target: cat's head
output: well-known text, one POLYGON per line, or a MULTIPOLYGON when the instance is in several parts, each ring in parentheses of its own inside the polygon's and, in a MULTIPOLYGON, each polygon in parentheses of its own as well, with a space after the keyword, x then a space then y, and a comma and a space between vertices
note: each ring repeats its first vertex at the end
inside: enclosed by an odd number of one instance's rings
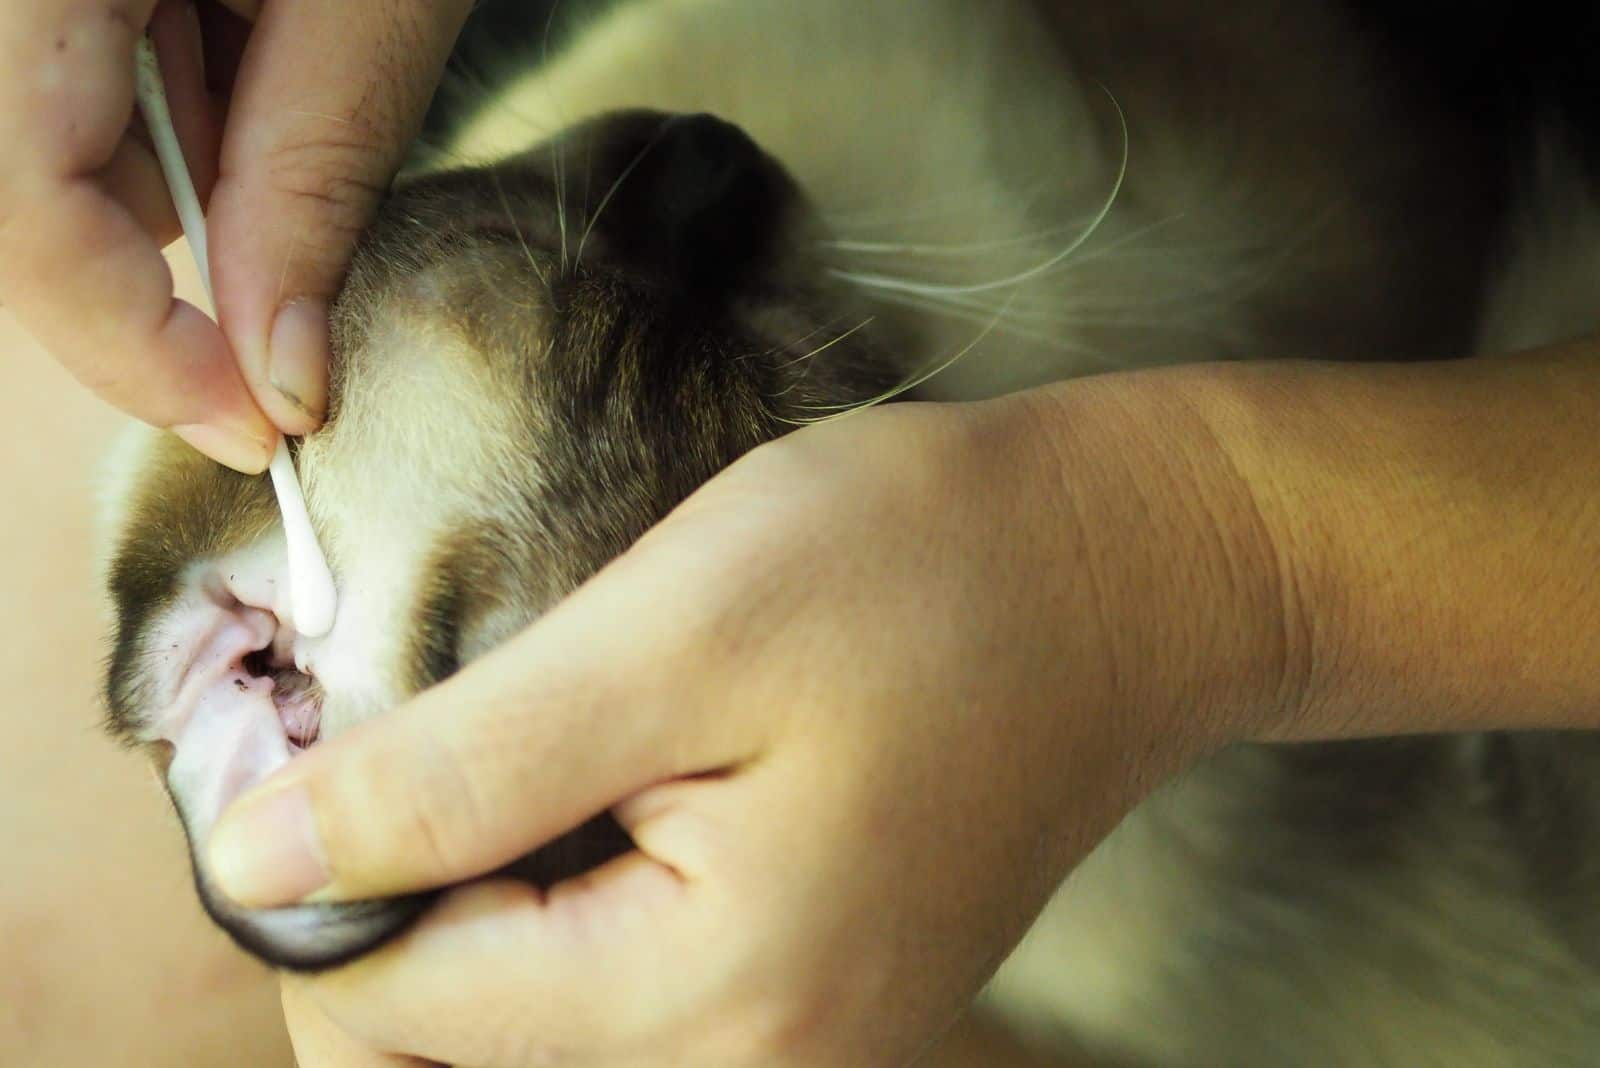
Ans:
POLYGON ((888 372, 868 348, 860 311, 813 257, 817 222, 789 175, 737 128, 711 117, 628 112, 598 118, 494 166, 440 173, 403 184, 388 200, 362 242, 332 316, 334 357, 329 421, 297 449, 311 513, 337 579, 341 606, 332 633, 312 641, 289 626, 284 542, 269 482, 218 468, 167 434, 139 433, 117 457, 108 576, 115 612, 114 648, 106 682, 113 732, 155 758, 187 832, 206 909, 247 948, 275 964, 310 969, 353 957, 393 934, 423 906, 420 899, 261 911, 240 910, 216 892, 205 865, 207 833, 226 804, 308 745, 394 706, 508 638, 624 549, 701 483, 746 451, 826 412, 877 393, 888 372))

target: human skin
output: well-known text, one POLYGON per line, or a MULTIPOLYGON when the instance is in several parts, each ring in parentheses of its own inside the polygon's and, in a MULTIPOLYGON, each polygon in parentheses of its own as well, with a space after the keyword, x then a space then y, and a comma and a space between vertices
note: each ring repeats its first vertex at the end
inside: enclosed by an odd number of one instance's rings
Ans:
POLYGON ((979 405, 887 409, 805 431, 757 451, 711 482, 621 559, 518 638, 405 707, 313 749, 230 810, 210 848, 225 889, 252 906, 365 897, 473 880, 611 806, 641 851, 546 895, 500 880, 453 889, 409 936, 345 969, 285 984, 291 1028, 307 1066, 402 1064, 401 1054, 474 1065, 687 1063, 805 1065, 901 1063, 952 1020, 1018 938, 1060 879, 1145 793, 1222 744, 1492 728, 1600 727, 1600 589, 1591 560, 1600 528, 1600 341, 1532 353, 1441 364, 1199 366, 1095 378, 979 405))
POLYGON ((0 9, 0 142, 8 146, 7 166, 0 170, 0 300, 84 385, 153 426, 169 427, 213 458, 252 474, 266 468, 279 431, 296 435, 316 428, 326 412, 327 302, 337 288, 353 245, 417 130, 471 0, 366 0, 333 4, 307 0, 225 0, 193 7, 169 0, 32 0, 0 9), (180 137, 207 210, 219 327, 193 304, 174 299, 172 279, 159 251, 179 230, 160 169, 134 117, 134 43, 148 28, 158 44, 180 137))

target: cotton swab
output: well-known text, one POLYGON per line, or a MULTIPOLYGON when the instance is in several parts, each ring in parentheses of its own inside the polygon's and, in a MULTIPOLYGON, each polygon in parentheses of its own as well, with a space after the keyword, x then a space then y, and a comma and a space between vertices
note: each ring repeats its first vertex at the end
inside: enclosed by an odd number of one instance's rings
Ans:
MULTIPOLYGON (((286 440, 280 437, 269 469, 283 521, 287 545, 291 613, 295 630, 306 637, 322 637, 332 629, 337 610, 337 595, 330 568, 316 538, 286 440)), ((212 291, 205 217, 176 134, 155 49, 148 36, 139 40, 137 51, 137 99, 206 291, 215 308, 212 291)))

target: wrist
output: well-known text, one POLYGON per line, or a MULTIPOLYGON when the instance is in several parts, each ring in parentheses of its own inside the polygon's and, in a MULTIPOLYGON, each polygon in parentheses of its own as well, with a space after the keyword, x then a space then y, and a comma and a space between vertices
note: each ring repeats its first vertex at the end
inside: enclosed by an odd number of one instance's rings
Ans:
POLYGON ((1034 541, 1046 547, 1038 566, 1046 593, 1064 608, 1061 647, 1102 669, 1103 685, 1098 688, 1106 713, 1135 728, 1124 744, 1141 745, 1169 775, 1193 759, 1297 714, 1307 694, 1310 653, 1298 610, 1294 572, 1286 568, 1276 531, 1268 524, 1256 484, 1246 476, 1218 429, 1233 403, 1228 378, 1202 366, 1083 379, 1003 400, 1036 448, 1036 474, 1029 482, 1029 520, 1040 532, 1034 541))
POLYGON ((1600 513, 1587 503, 1600 487, 1600 389, 1595 386, 1594 353, 1582 345, 1519 356, 1424 364, 1262 363, 1193 368, 1153 385, 1187 394, 1255 503, 1281 577, 1285 630, 1298 659, 1299 700, 1264 704, 1244 736, 1268 740, 1301 740, 1439 731, 1596 726, 1600 700, 1600 586, 1594 581, 1593 546, 1600 543, 1600 513))

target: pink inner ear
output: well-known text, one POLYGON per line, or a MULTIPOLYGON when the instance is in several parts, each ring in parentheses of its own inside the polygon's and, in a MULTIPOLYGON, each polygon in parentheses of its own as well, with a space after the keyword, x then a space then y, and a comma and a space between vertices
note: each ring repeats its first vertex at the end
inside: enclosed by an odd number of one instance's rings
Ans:
POLYGON ((402 930, 427 905, 427 897, 258 910, 244 908, 223 896, 209 867, 209 838, 222 812, 234 799, 278 770, 322 733, 323 695, 310 661, 327 664, 331 653, 327 639, 308 640, 284 623, 287 600, 277 593, 286 587, 283 541, 270 535, 253 546, 193 565, 183 577, 175 598, 141 631, 141 739, 171 744, 165 780, 186 830, 200 898, 208 913, 246 949, 274 965, 313 970, 351 959, 402 930))
POLYGON ((280 567, 271 552, 244 553, 190 576, 186 593, 163 622, 159 644, 170 701, 152 718, 150 735, 172 743, 174 750, 166 781, 185 822, 197 859, 202 865, 210 829, 231 801, 270 775, 316 739, 320 726, 321 690, 295 663, 295 634, 273 609, 280 567))
POLYGON ((160 717, 160 735, 174 745, 175 752, 168 770, 168 783, 199 854, 210 828, 230 801, 286 763, 290 757, 287 733, 272 696, 273 680, 251 675, 243 660, 269 639, 274 622, 258 610, 243 609, 238 613, 224 613, 201 639, 176 700, 160 717))

